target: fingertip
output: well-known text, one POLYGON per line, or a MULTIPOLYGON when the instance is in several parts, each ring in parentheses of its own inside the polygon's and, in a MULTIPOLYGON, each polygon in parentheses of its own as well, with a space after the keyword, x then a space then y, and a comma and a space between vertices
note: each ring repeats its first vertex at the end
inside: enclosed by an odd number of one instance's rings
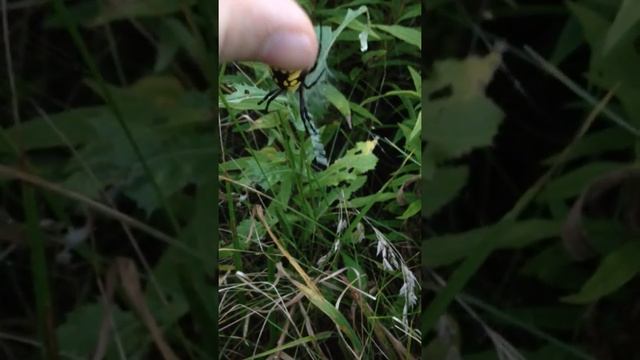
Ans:
POLYGON ((285 31, 271 34, 263 46, 261 57, 264 62, 278 68, 285 69, 307 69, 312 67, 317 56, 317 42, 315 36, 311 37, 307 34, 298 32, 285 31))
POLYGON ((318 45, 313 26, 309 18, 302 8, 294 0, 272 0, 268 1, 250 0, 219 0, 219 54, 222 61, 243 60, 252 60, 265 62, 271 66, 284 69, 308 69, 314 65, 317 55, 318 45))

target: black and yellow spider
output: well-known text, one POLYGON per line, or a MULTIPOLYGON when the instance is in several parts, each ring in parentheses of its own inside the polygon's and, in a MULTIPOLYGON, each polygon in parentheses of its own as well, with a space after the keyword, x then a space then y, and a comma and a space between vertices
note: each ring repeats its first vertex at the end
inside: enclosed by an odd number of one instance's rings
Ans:
MULTIPOLYGON (((314 127, 311 122, 304 97, 304 89, 310 90, 320 80, 324 73, 324 68, 314 81, 309 84, 305 82, 307 75, 312 73, 317 67, 318 61, 317 59, 312 68, 307 70, 286 70, 271 67, 272 78, 278 87, 272 90, 265 95, 263 99, 258 102, 258 106, 266 101, 265 112, 268 112, 270 103, 279 96, 286 91, 291 92, 298 91, 300 108, 300 115, 306 131, 313 135, 313 131, 314 127)), ((318 46, 318 58, 320 58, 322 37, 322 30, 320 27, 320 34, 318 46)))

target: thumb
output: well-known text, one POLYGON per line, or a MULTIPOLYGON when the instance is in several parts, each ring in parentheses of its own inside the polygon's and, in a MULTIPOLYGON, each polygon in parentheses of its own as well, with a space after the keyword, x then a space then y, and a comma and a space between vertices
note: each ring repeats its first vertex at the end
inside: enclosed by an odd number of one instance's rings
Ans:
POLYGON ((294 0, 219 0, 219 54, 222 61, 243 60, 255 60, 264 62, 274 67, 291 70, 296 69, 307 69, 313 66, 317 55, 318 46, 312 23, 302 8, 294 0))

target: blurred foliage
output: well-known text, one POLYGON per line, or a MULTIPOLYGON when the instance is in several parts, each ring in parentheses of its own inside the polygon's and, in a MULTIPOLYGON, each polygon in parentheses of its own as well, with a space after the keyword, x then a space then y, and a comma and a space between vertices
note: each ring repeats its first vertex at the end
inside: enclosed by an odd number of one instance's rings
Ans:
POLYGON ((638 170, 635 164, 640 124, 640 78, 635 68, 639 60, 640 12, 636 0, 611 1, 579 0, 553 4, 541 1, 504 1, 485 6, 465 1, 434 1, 428 7, 427 14, 430 68, 426 76, 424 133, 425 215, 429 222, 421 256, 429 274, 427 286, 440 291, 427 293, 426 301, 428 325, 436 325, 437 333, 429 333, 425 351, 433 358, 500 359, 563 359, 628 358, 635 346, 630 339, 638 336, 637 305, 639 214, 638 170), (560 149, 556 139, 564 133, 560 149), (574 126, 570 133, 565 130, 568 123, 574 126), (454 298, 465 307, 453 306, 454 298), (446 291, 441 288, 448 277, 446 291))

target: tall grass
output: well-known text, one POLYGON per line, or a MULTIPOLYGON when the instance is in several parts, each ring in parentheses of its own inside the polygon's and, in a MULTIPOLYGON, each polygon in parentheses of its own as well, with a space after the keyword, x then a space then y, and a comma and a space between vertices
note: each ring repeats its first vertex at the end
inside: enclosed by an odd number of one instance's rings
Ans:
POLYGON ((294 358, 418 358, 421 339, 416 327, 420 287, 417 277, 420 202, 417 187, 420 170, 420 31, 419 26, 420 6, 409 2, 375 2, 355 8, 330 2, 310 3, 306 8, 316 24, 322 49, 318 61, 318 69, 308 76, 310 80, 324 71, 327 76, 306 95, 310 112, 319 129, 329 160, 329 168, 323 169, 313 165, 314 147, 301 122, 296 97, 284 96, 273 102, 269 114, 257 103, 272 86, 268 68, 262 64, 237 63, 224 66, 220 94, 222 146, 221 181, 225 183, 224 210, 220 212, 221 235, 220 326, 222 358, 259 358, 271 356, 294 358))

